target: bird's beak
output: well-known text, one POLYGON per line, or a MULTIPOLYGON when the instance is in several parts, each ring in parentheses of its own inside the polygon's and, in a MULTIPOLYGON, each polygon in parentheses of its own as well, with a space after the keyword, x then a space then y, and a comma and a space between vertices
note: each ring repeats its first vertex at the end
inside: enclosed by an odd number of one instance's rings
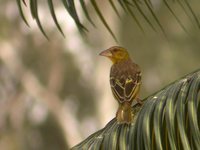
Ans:
POLYGON ((99 54, 100 56, 111 57, 113 56, 111 52, 109 51, 111 50, 105 50, 100 53, 99 54))

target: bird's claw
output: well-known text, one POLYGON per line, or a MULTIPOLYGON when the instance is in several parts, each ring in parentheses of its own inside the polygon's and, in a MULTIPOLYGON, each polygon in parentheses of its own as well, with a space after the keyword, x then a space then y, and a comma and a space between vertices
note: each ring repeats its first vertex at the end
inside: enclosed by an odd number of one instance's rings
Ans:
POLYGON ((143 104, 142 100, 140 98, 136 98, 137 104, 138 102, 141 106, 143 104))

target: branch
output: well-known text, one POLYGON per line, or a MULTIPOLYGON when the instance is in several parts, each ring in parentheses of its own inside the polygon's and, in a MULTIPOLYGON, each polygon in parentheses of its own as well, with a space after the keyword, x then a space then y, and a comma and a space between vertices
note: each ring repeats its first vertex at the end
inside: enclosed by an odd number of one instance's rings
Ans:
POLYGON ((112 120, 102 129, 93 134, 79 144, 72 148, 73 150, 80 149, 124 149, 180 149, 198 149, 200 146, 200 120, 198 115, 200 114, 200 98, 199 94, 200 88, 200 69, 178 80, 156 93, 144 99, 144 106, 135 105, 132 107, 134 114, 134 120, 131 125, 123 124, 118 124, 115 119, 112 120))

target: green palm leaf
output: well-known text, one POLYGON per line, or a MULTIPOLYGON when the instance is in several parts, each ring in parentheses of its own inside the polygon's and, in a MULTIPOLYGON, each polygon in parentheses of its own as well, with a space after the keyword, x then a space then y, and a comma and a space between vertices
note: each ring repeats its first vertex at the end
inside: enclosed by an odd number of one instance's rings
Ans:
POLYGON ((200 94, 199 96, 200 88, 200 69, 171 84, 166 87, 158 92, 144 99, 144 105, 140 106, 137 104, 132 107, 135 117, 132 125, 118 124, 115 119, 111 120, 104 128, 98 131, 90 136, 85 140, 71 149, 79 149, 86 149, 84 150, 92 149, 96 150, 101 149, 108 149, 133 150, 150 149, 154 150, 171 149, 175 150, 177 149, 181 150, 198 149, 200 146, 200 94))
MULTIPOLYGON (((162 24, 159 20, 156 13, 155 13, 153 5, 150 0, 119 0, 115 1, 111 0, 107 0, 109 1, 107 2, 113 9, 118 16, 118 17, 121 16, 119 12, 118 7, 115 6, 119 4, 124 11, 124 12, 128 14, 129 13, 133 19, 133 20, 141 30, 143 32, 145 31, 144 30, 142 26, 142 23, 138 17, 137 13, 139 13, 141 16, 154 31, 156 31, 156 24, 158 25, 161 30, 161 31, 166 37, 166 33, 162 24), (145 14, 146 10, 146 9, 150 11, 149 12, 153 17, 155 21, 156 22, 151 21, 148 14, 145 14)), ((167 0, 163 0, 162 3, 167 7, 169 11, 173 16, 179 24, 184 31, 187 31, 183 24, 172 8, 173 3, 178 3, 181 7, 183 11, 189 18, 193 22, 200 28, 200 22, 195 12, 190 4, 187 0, 180 1, 180 0, 169 1, 167 0)), ((88 30, 86 28, 81 22, 78 14, 79 10, 76 7, 74 1, 75 0, 60 0, 62 3, 64 7, 75 22, 77 26, 77 27, 81 33, 86 33, 84 32, 88 30)), ((105 27, 114 39, 117 41, 117 40, 114 33, 113 33, 112 29, 106 21, 106 18, 104 13, 103 13, 95 0, 90 0, 89 3, 93 6, 96 13, 105 27)), ((35 19, 37 23, 39 28, 45 37, 48 38, 44 30, 40 21, 39 16, 38 4, 37 0, 29 0, 30 2, 31 13, 33 17, 33 19, 35 19)), ((62 35, 64 35, 58 21, 57 20, 55 11, 53 3, 53 0, 46 0, 49 6, 50 12, 56 26, 62 35)), ((91 19, 90 14, 84 1, 85 0, 80 0, 76 2, 79 3, 82 8, 85 15, 88 21, 94 26, 95 22, 91 19)), ((22 5, 26 6, 26 2, 23 0, 16 0, 17 4, 18 4, 19 12, 22 18, 27 25, 28 25, 28 23, 26 19, 22 9, 22 5)))
POLYGON ((56 26, 62 35, 65 37, 65 36, 57 20, 56 14, 55 13, 53 4, 53 0, 48 0, 49 10, 50 8, 51 15, 56 25, 56 26))
POLYGON ((35 19, 38 26, 40 30, 47 39, 49 39, 47 35, 46 34, 46 33, 43 28, 39 18, 38 11, 38 1, 36 0, 30 0, 30 9, 33 19, 35 19))

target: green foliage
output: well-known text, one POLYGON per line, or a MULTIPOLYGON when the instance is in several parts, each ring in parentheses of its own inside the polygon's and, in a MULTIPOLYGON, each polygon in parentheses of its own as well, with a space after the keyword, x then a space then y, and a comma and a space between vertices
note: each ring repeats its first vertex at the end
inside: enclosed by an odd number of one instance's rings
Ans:
MULTIPOLYGON (((120 14, 117 5, 121 6, 125 13, 130 14, 130 15, 141 30, 143 33, 144 31, 141 21, 140 21, 142 17, 154 31, 156 31, 156 25, 160 28, 161 32, 166 36, 166 33, 162 24, 161 23, 154 10, 154 7, 150 0, 117 0, 119 1, 108 0, 108 3, 120 19, 120 14), (150 14, 154 19, 155 23, 151 20, 150 19, 150 14), (139 18, 137 14, 141 15, 139 16, 139 18)), ((182 9, 185 14, 189 17, 192 22, 195 22, 200 29, 200 24, 195 12, 188 1, 186 0, 181 1, 179 0, 170 1, 168 0, 163 0, 162 3, 167 7, 169 11, 173 16, 179 24, 182 29, 187 32, 187 30, 179 18, 176 14, 176 12, 172 7, 174 3, 178 3, 182 9)), ((78 11, 75 5, 75 4, 74 0, 61 0, 64 7, 75 22, 78 28, 81 33, 85 33, 85 31, 88 31, 84 25, 81 22, 78 15, 78 11)), ((90 2, 94 9, 97 15, 101 21, 113 38, 117 41, 117 38, 116 38, 114 33, 113 33, 112 29, 107 22, 104 14, 100 8, 96 0, 90 0, 90 2)), ((39 18, 38 11, 38 1, 36 0, 29 0, 30 4, 30 9, 33 19, 35 19, 37 23, 39 28, 45 37, 48 39, 48 37, 45 31, 44 30, 39 18)), ((64 36, 64 34, 60 26, 56 16, 54 7, 53 0, 47 0, 50 12, 56 26, 62 35, 64 36)), ((90 16, 93 12, 92 13, 88 12, 88 9, 86 4, 84 0, 80 0, 76 3, 80 3, 80 4, 87 19, 93 26, 95 26, 93 21, 90 16)), ((28 25, 28 23, 25 17, 23 12, 22 5, 23 3, 26 7, 26 4, 24 0, 16 0, 17 2, 20 14, 25 23, 28 25)))
POLYGON ((86 149, 84 150, 93 149, 108 149, 133 150, 150 149, 154 150, 171 149, 175 150, 177 149, 181 150, 198 149, 200 146, 200 97, 199 93, 200 89, 200 70, 198 70, 173 83, 156 93, 144 99, 144 103, 143 106, 135 105, 133 106, 133 110, 135 117, 133 124, 129 125, 123 124, 118 124, 115 119, 111 120, 104 128, 98 131, 90 136, 85 140, 71 149, 79 149, 86 149))

